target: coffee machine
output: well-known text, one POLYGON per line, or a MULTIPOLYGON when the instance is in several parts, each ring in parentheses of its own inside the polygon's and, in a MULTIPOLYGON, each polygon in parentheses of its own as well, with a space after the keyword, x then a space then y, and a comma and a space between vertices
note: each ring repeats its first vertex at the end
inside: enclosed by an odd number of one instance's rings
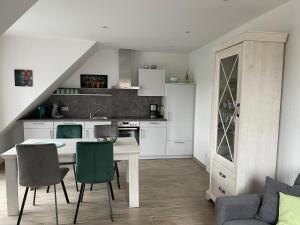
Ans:
POLYGON ((158 112, 158 104, 150 104, 150 118, 157 118, 158 112))

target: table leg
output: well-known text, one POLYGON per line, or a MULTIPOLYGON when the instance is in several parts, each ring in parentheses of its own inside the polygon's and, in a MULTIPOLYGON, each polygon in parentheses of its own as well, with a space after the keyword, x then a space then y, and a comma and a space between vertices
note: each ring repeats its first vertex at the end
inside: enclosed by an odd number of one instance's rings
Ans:
POLYGON ((126 183, 129 183, 129 160, 127 160, 126 163, 126 183))
POLYGON ((130 208, 139 207, 139 156, 137 155, 130 155, 129 158, 128 162, 129 166, 129 206, 130 208))
POLYGON ((7 210, 7 214, 10 216, 19 214, 19 210, 18 193, 18 186, 17 175, 18 171, 17 164, 17 159, 15 158, 8 158, 10 159, 5 159, 5 166, 6 184, 7 210))

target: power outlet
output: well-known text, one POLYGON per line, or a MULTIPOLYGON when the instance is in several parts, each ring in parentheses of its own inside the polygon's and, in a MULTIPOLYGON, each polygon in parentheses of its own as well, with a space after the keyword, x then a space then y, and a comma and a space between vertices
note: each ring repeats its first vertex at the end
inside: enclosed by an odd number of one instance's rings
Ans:
POLYGON ((61 111, 68 111, 69 109, 69 107, 65 106, 63 107, 61 107, 61 111))

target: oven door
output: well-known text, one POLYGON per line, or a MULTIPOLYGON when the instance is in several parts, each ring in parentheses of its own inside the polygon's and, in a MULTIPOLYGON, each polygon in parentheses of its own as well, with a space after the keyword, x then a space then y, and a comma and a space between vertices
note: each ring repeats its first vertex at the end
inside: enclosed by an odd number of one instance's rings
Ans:
POLYGON ((139 143, 139 128, 137 127, 119 127, 118 129, 119 133, 118 136, 121 137, 135 137, 138 143, 139 143))

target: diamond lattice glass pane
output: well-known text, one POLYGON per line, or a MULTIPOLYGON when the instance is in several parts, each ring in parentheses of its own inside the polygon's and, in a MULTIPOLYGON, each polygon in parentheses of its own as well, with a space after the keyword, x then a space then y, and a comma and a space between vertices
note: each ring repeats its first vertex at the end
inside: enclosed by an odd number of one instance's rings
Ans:
POLYGON ((235 128, 236 97, 237 95, 237 88, 238 66, 238 55, 234 55, 220 60, 220 64, 219 85, 219 110, 218 123, 217 146, 217 153, 227 159, 233 162, 234 152, 235 128))

